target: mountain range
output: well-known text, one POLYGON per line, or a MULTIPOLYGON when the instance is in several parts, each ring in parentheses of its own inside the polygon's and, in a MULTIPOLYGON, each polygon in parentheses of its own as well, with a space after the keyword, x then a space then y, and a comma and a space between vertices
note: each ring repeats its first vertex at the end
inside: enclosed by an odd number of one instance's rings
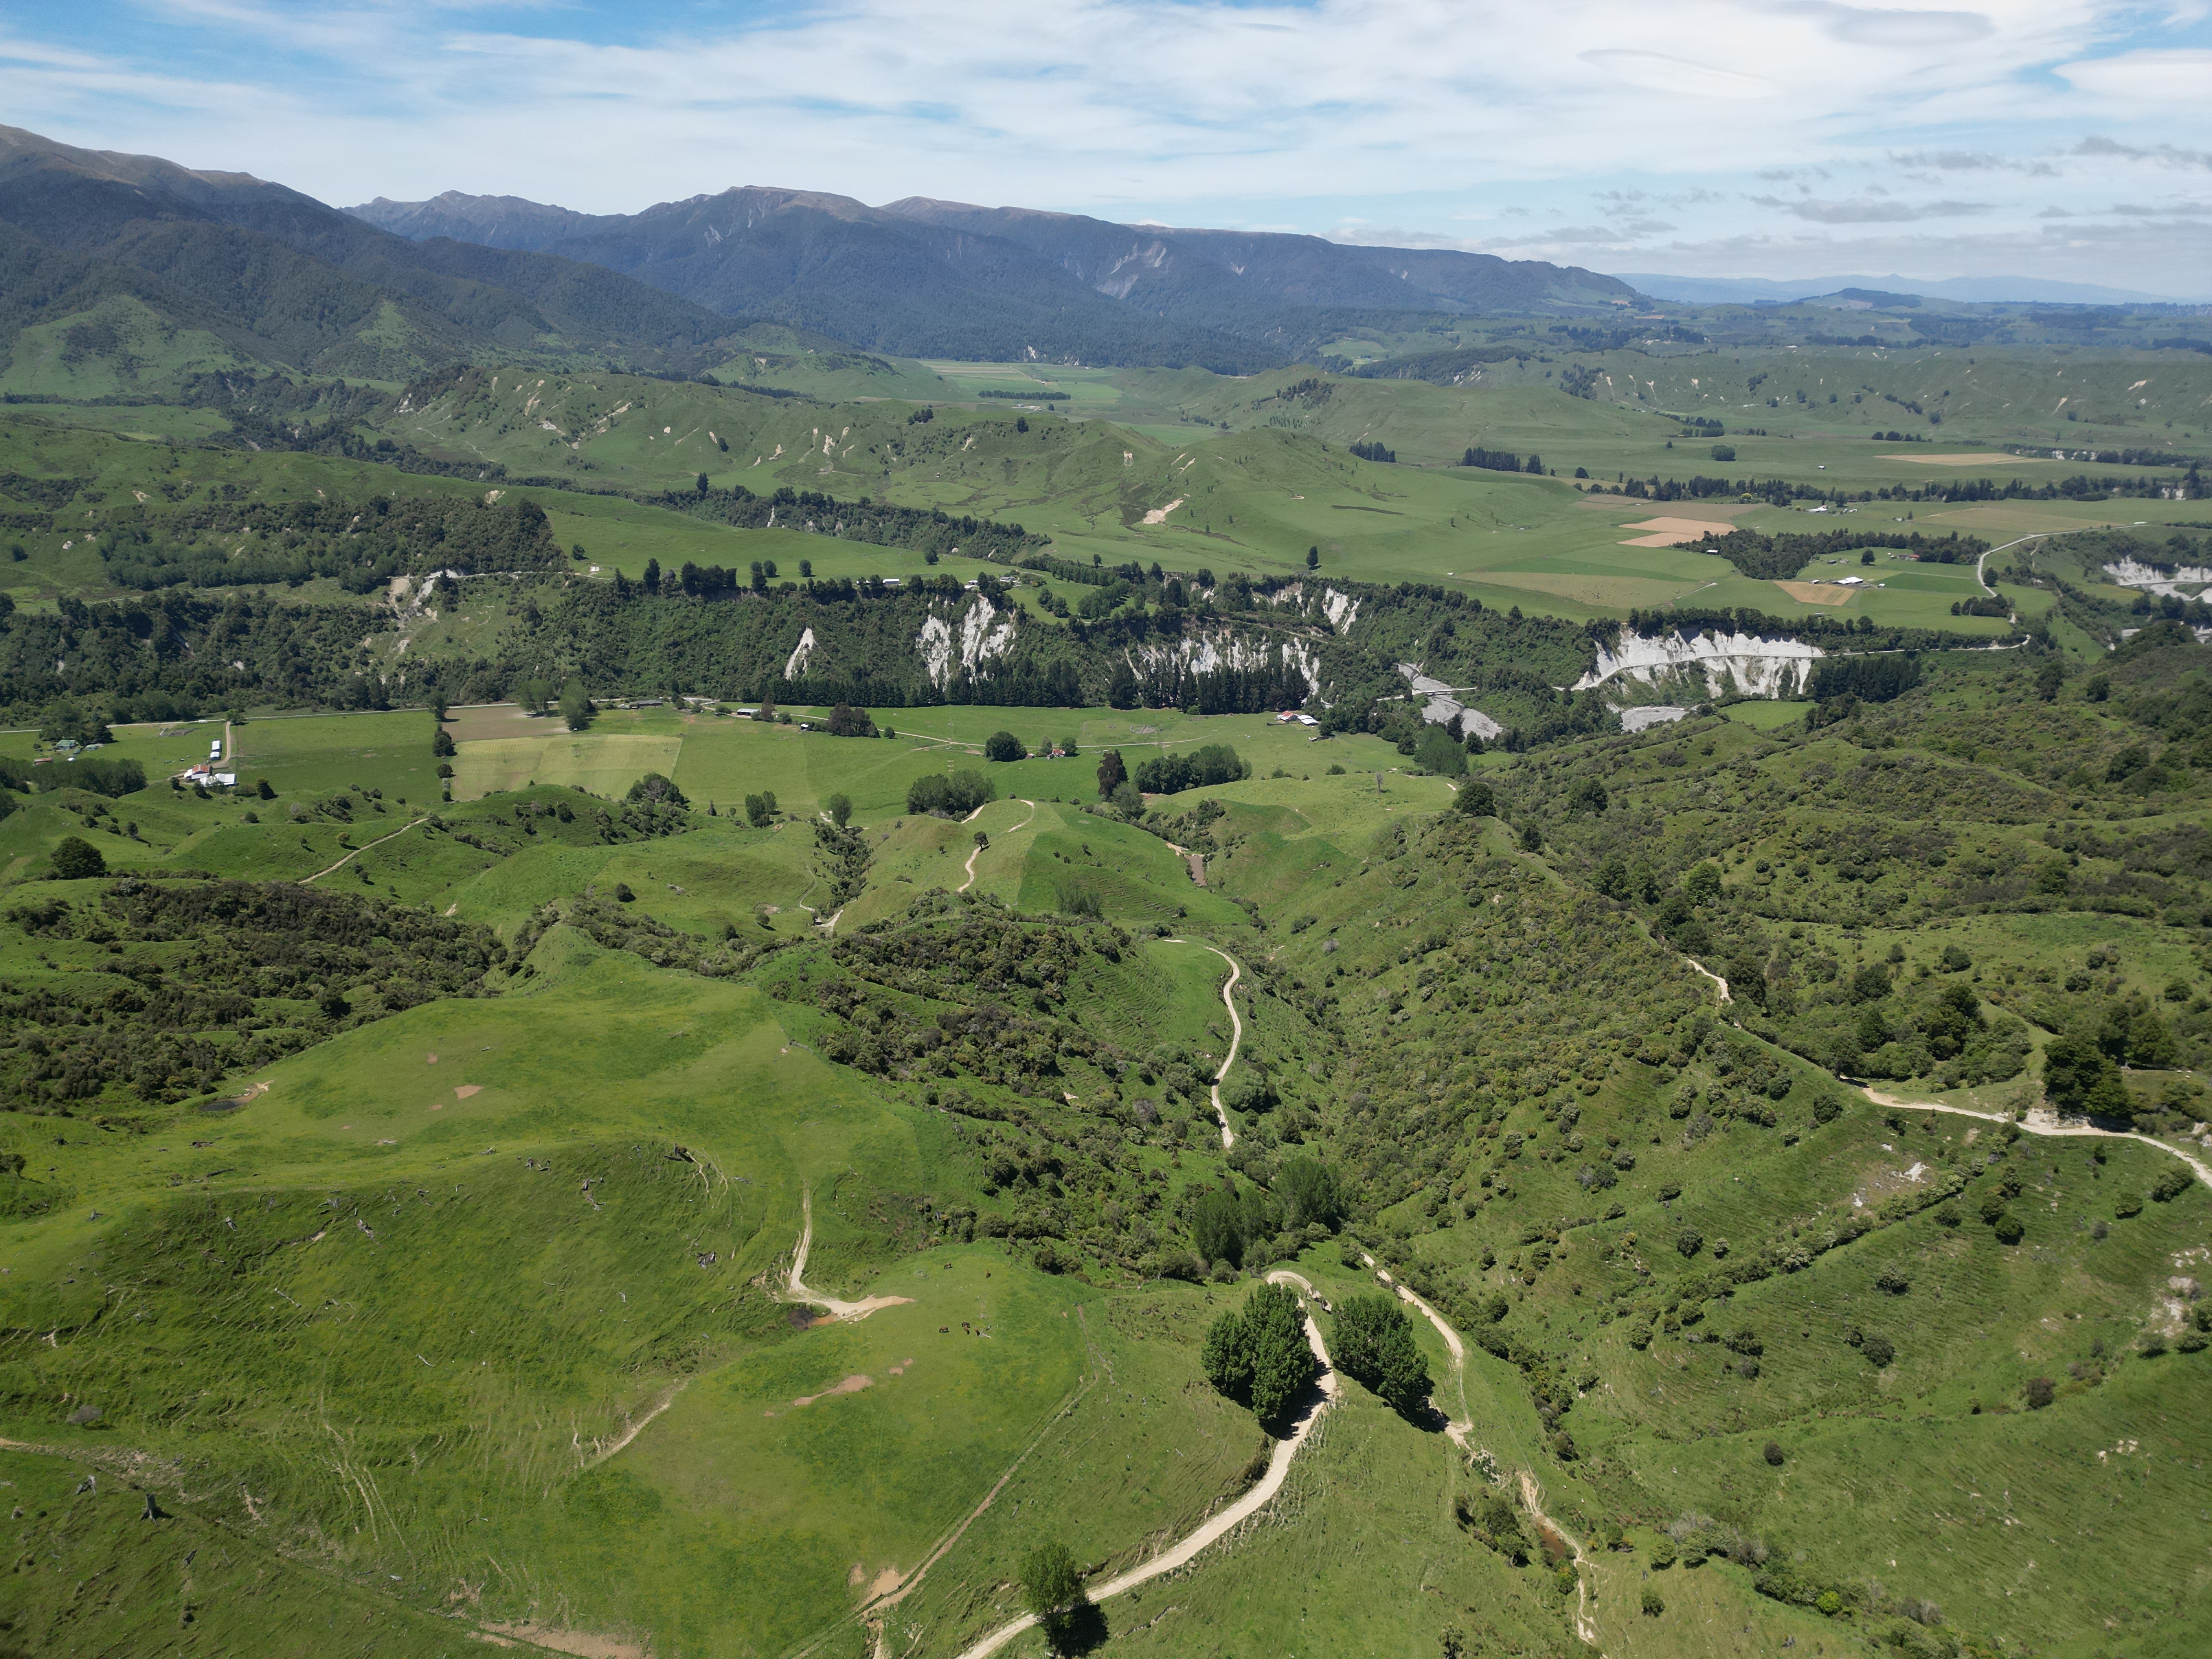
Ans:
POLYGON ((899 355, 1198 364, 1232 373, 1303 355, 1358 316, 1576 313, 1607 310, 1638 298, 1627 283, 1583 270, 1458 252, 1351 246, 1311 236, 1121 224, 1084 216, 909 198, 876 207, 836 195, 748 185, 657 205, 632 215, 588 216, 519 198, 447 193, 427 202, 376 200, 346 210, 365 222, 407 237, 550 252, 605 265, 719 311, 775 319, 899 355))

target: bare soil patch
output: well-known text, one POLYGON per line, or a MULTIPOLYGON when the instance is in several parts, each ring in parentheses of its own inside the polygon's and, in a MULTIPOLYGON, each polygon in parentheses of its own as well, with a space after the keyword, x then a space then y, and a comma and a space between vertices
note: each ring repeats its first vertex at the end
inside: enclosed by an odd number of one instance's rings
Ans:
POLYGON ((1998 463, 2007 465, 2031 465, 2049 464, 2047 458, 1984 453, 1952 453, 1928 455, 1901 453, 1884 454, 1880 459, 1928 465, 1963 466, 1998 463))
POLYGON ((793 1408, 803 1408, 821 1400, 859 1392, 872 1385, 872 1379, 863 1374, 852 1374, 818 1395, 796 1397, 792 1403, 793 1408))
POLYGON ((1847 604, 1856 589, 1840 587, 1832 584, 1815 584, 1803 581, 1778 580, 1773 584, 1793 599, 1801 602, 1830 605, 1847 604))
POLYGON ((641 1643, 628 1642, 611 1636, 563 1629, 527 1621, 487 1624, 485 1629, 542 1648, 575 1656, 580 1659, 649 1659, 648 1650, 641 1643))
POLYGON ((1623 528, 1647 532, 1643 538, 1622 544, 1644 546, 1672 545, 1725 533, 1731 526, 1723 521, 1662 515, 1626 526, 1623 528))
POLYGON ((445 726, 456 743, 552 734, 558 729, 559 722, 549 717, 528 715, 518 704, 501 704, 453 709, 445 726))

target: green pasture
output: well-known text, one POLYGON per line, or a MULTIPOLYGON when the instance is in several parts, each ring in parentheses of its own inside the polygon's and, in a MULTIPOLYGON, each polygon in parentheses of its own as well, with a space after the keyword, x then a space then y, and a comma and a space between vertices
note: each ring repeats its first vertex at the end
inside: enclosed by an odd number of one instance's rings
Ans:
MULTIPOLYGON (((1175 710, 1048 709, 942 706, 872 711, 897 733, 893 738, 842 738, 799 730, 795 721, 825 716, 827 710, 790 709, 792 725, 666 708, 603 710, 582 734, 555 730, 552 722, 501 720, 507 711, 456 711, 459 740, 453 790, 457 801, 537 784, 581 787, 596 794, 618 796, 647 770, 670 775, 696 803, 736 810, 745 795, 770 791, 784 811, 811 815, 836 793, 847 795, 861 821, 902 816, 908 786, 925 774, 963 769, 982 770, 1005 799, 1020 797, 1077 805, 1097 799, 1097 757, 1106 748, 1120 748, 1130 771, 1146 756, 1222 742, 1235 747, 1262 781, 1279 769, 1292 778, 1319 775, 1332 763, 1371 775, 1404 764, 1394 748, 1364 734, 1316 742, 1309 730, 1261 715, 1191 716, 1175 710), (983 761, 982 742, 999 730, 1012 730, 1032 751, 1032 758, 1011 763, 983 761), (1079 749, 1075 757, 1056 759, 1034 752, 1073 738, 1079 749), (542 728, 528 736, 473 738, 471 731, 507 731, 515 724, 542 728)), ((408 713, 383 718, 428 724, 427 714, 408 713)), ((242 727, 248 738, 278 723, 270 721, 242 727)))

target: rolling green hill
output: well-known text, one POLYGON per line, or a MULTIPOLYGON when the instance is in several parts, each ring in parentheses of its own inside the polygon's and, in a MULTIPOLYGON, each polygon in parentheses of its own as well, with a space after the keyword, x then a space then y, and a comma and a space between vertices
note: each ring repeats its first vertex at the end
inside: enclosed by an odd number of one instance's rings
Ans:
MULTIPOLYGON (((1868 1653, 1892 1659, 2179 1659, 2202 1644, 2212 1201, 2212 637, 2199 351, 2143 346, 2148 323, 1867 301, 1863 313, 1334 319, 1339 362, 1259 372, 882 356, 786 322, 738 324, 531 246, 404 241, 275 185, 0 135, 8 405, 0 419, 0 1447, 16 1551, 0 1593, 0 1654, 562 1652, 587 1659, 1378 1653, 1404 1659, 1868 1653)), ((1353 262, 1316 269, 1310 310, 1382 303, 1353 262)), ((998 224, 1078 262, 1110 246, 1095 225, 998 224)), ((507 203, 495 234, 512 245, 580 228, 507 203)), ((1220 296, 1177 269, 1176 329, 1220 296)))
MULTIPOLYGON (((2187 1537, 2155 1517, 2203 1497, 2188 1448, 2208 1399, 2192 1279, 2212 1194, 2191 1164, 2207 1066, 2202 646, 2166 626, 2087 670, 2052 654, 1944 658, 1889 700, 1800 703, 1789 726, 1711 717, 1479 759, 1498 815, 1472 813, 1382 738, 1139 710, 917 709, 874 741, 649 708, 526 738, 511 710, 455 709, 449 802, 421 712, 246 720, 225 741, 248 790, 15 793, 0 829, 0 994, 26 1037, 1 1053, 0 1407, 28 1513, 12 1632, 148 1651, 179 1626, 307 1651, 340 1616, 405 1653, 480 1632, 553 1650, 861 1651, 884 1630, 918 1653, 957 1654, 1014 1613, 1022 1554, 1048 1534, 1101 1586, 1242 1492, 1271 1441, 1205 1377, 1206 1329, 1278 1264, 1311 1283, 1321 1326, 1382 1266, 1437 1310, 1413 1330, 1437 1415, 1401 1413, 1345 1377, 1258 1525, 1090 1614, 1115 1644, 1176 1654, 1297 1642, 1468 1651, 1686 1653, 1846 1642, 1917 1651, 2166 1654, 2202 1601, 2187 1537), (1098 805, 1097 761, 1228 742, 1251 775, 1115 811, 1098 805), (972 820, 907 811, 910 781, 968 768, 998 790, 972 820), (2051 1115, 2063 1044, 2102 1060, 2099 1117, 2051 1115), (66 1589, 99 1553, 131 1574, 129 1591, 89 1607, 66 1589), (1078 757, 993 763, 978 751, 998 725, 1078 757), (57 874, 68 836, 100 849, 105 877, 57 874)), ((120 731, 112 750, 159 778, 222 726, 120 731)))

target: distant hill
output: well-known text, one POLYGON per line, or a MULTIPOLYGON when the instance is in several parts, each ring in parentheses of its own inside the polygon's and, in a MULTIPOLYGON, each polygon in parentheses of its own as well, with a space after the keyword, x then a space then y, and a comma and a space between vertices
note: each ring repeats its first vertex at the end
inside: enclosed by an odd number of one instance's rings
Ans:
POLYGON ((1703 277, 1623 272, 1614 279, 1656 299, 1694 305, 1743 304, 1806 301, 1836 295, 1846 289, 1875 290, 1972 303, 2013 302, 2100 305, 2172 302, 2170 296, 2033 277, 1961 277, 1925 282, 1900 276, 1836 276, 1785 280, 1703 277))
POLYGON ((1200 366, 1242 373, 1294 357, 1358 313, 1578 313, 1633 300, 1626 283, 1585 270, 1451 252, 1352 247, 1315 237, 1122 225, 1080 216, 908 198, 878 208, 826 193, 746 186, 655 206, 635 215, 589 216, 509 198, 447 194, 425 203, 373 202, 348 210, 368 222, 406 236, 460 236, 488 245, 538 248, 604 264, 720 311, 778 319, 877 349, 906 355, 1200 366))
POLYGON ((1190 313, 1221 325, 1250 328, 1287 307, 1398 312, 1534 313, 1632 301, 1638 296, 1626 283, 1583 270, 1454 251, 1358 246, 1309 235, 1125 225, 1073 215, 975 206, 913 198, 889 204, 884 210, 925 222, 1003 237, 1054 259, 1102 292, 1173 315, 1190 313))
POLYGON ((86 360, 128 362, 136 379, 191 361, 209 368, 235 362, 371 378, 404 378, 427 364, 484 355, 586 354, 649 368, 700 367, 723 356, 714 346, 738 331, 730 319, 586 262, 447 240, 418 242, 380 230, 291 189, 242 173, 191 170, 160 158, 78 149, 15 128, 0 128, 0 343, 9 346, 11 385, 30 372, 81 380, 86 360))

